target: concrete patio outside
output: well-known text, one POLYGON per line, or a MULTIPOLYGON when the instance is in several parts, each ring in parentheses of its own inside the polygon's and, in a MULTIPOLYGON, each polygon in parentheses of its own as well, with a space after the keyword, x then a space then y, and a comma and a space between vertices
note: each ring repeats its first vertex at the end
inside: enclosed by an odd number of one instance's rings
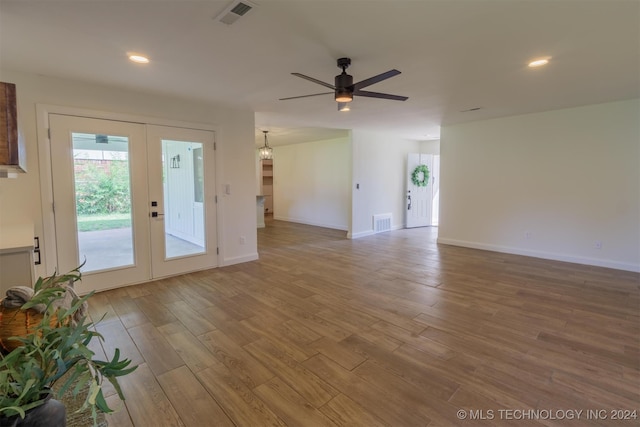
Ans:
MULTIPOLYGON (((129 227, 116 229, 82 232, 78 233, 79 254, 80 258, 79 263, 83 262, 86 256, 86 263, 82 270, 84 272, 96 271, 120 267, 134 264, 132 233, 132 229, 129 227)), ((165 258, 170 258, 195 254, 203 252, 205 248, 169 234, 165 234, 166 250, 165 258)), ((151 251, 163 249, 151 247, 151 251)))

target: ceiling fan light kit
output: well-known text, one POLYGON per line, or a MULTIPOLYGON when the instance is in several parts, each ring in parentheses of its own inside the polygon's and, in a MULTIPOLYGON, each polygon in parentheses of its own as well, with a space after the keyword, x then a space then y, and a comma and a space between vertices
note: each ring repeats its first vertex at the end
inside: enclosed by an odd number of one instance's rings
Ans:
POLYGON ((336 102, 341 103, 347 103, 352 101, 353 99, 352 93, 345 90, 336 89, 335 96, 335 98, 336 102))
POLYGON ((349 58, 339 58, 337 62, 338 67, 342 68, 342 73, 335 77, 335 100, 340 103, 349 102, 353 101, 353 77, 346 73, 346 68, 350 67, 351 61, 349 58))
MULTIPOLYGON (((366 79, 354 84, 352 76, 346 73, 346 69, 350 66, 351 62, 350 58, 341 58, 337 60, 337 66, 342 69, 342 73, 335 77, 333 85, 300 73, 291 73, 296 76, 305 79, 333 90, 335 100, 338 104, 338 111, 348 111, 345 105, 353 100, 353 96, 362 96, 367 97, 401 101, 406 101, 409 97, 360 90, 367 87, 402 73, 395 69, 386 72, 366 79)), ((279 100, 288 100, 328 94, 332 92, 321 93, 283 98, 279 100)))

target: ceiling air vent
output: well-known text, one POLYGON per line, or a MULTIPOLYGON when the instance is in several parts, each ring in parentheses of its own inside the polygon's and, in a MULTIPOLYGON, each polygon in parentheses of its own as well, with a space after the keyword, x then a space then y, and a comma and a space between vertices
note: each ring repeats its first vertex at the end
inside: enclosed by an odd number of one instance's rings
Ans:
POLYGON ((232 3, 222 12, 218 15, 215 19, 228 25, 232 24, 251 10, 256 6, 247 1, 237 1, 237 0, 232 3))

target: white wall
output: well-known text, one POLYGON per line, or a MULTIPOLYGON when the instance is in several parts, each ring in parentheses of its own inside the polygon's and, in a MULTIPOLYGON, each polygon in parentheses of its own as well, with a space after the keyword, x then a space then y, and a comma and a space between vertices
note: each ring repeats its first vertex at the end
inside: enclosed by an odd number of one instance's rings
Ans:
POLYGON ((351 145, 349 137, 328 140, 274 147, 274 218, 282 220, 319 226, 348 231, 351 210, 350 190, 351 180, 351 145))
POLYGON ((393 217, 392 224, 393 229, 404 228, 405 222, 407 167, 407 154, 420 152, 420 142, 401 139, 393 135, 354 130, 352 134, 353 165, 352 200, 352 223, 349 237, 354 238, 365 236, 373 233, 373 215, 377 214, 392 213, 393 217), (356 189, 358 183, 360 188, 356 189))
MULTIPOLYGON (((42 245, 51 246, 47 236, 43 234, 43 213, 41 203, 38 157, 38 136, 36 130, 36 104, 45 104, 116 113, 208 124, 216 127, 217 153, 217 168, 219 204, 218 214, 221 226, 218 235, 221 254, 220 264, 225 265, 257 258, 257 240, 255 207, 254 128, 254 113, 248 110, 236 110, 173 97, 156 95, 118 88, 2 70, 0 74, 0 81, 15 83, 17 92, 19 123, 27 142, 27 173, 16 179, 0 179, 0 231, 19 223, 33 222, 42 245), (226 183, 233 185, 232 195, 224 195, 221 190, 226 183), (240 235, 247 239, 244 245, 240 245, 240 235)), ((48 254, 42 256, 44 264, 35 270, 37 275, 50 274, 56 266, 47 264, 48 254)), ((48 216, 50 207, 44 206, 48 216)))
POLYGON ((420 144, 420 153, 424 154, 428 154, 439 155, 440 153, 440 140, 428 140, 426 141, 421 141, 420 144))
POLYGON ((636 271, 640 271, 640 128, 637 121, 640 116, 640 103, 637 99, 443 127, 441 137, 441 200, 439 242, 539 257, 636 271), (602 249, 595 249, 595 241, 602 241, 602 249))

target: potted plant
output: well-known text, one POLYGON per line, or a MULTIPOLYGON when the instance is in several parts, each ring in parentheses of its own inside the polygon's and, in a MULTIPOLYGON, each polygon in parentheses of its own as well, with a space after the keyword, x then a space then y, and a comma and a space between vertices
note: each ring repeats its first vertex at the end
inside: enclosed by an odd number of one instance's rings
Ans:
POLYGON ((107 413, 111 412, 101 389, 105 379, 112 383, 120 399, 124 400, 124 396, 116 378, 136 370, 137 366, 130 366, 131 360, 120 358, 119 349, 115 350, 113 358, 107 361, 97 360, 93 351, 87 347, 93 339, 104 340, 84 314, 83 309, 93 292, 82 298, 74 296, 70 301, 67 286, 81 279, 80 267, 66 274, 37 279, 34 297, 22 306, 20 310, 32 310, 39 307, 43 317, 25 335, 12 338, 21 344, 8 353, 0 355, 0 426, 65 426, 64 406, 56 402, 67 390, 72 389, 74 397, 84 398, 82 409, 90 408, 96 425, 98 410, 107 413), (87 396, 78 396, 79 390, 88 384, 87 396), (53 424, 56 416, 62 419, 62 424, 53 424))

